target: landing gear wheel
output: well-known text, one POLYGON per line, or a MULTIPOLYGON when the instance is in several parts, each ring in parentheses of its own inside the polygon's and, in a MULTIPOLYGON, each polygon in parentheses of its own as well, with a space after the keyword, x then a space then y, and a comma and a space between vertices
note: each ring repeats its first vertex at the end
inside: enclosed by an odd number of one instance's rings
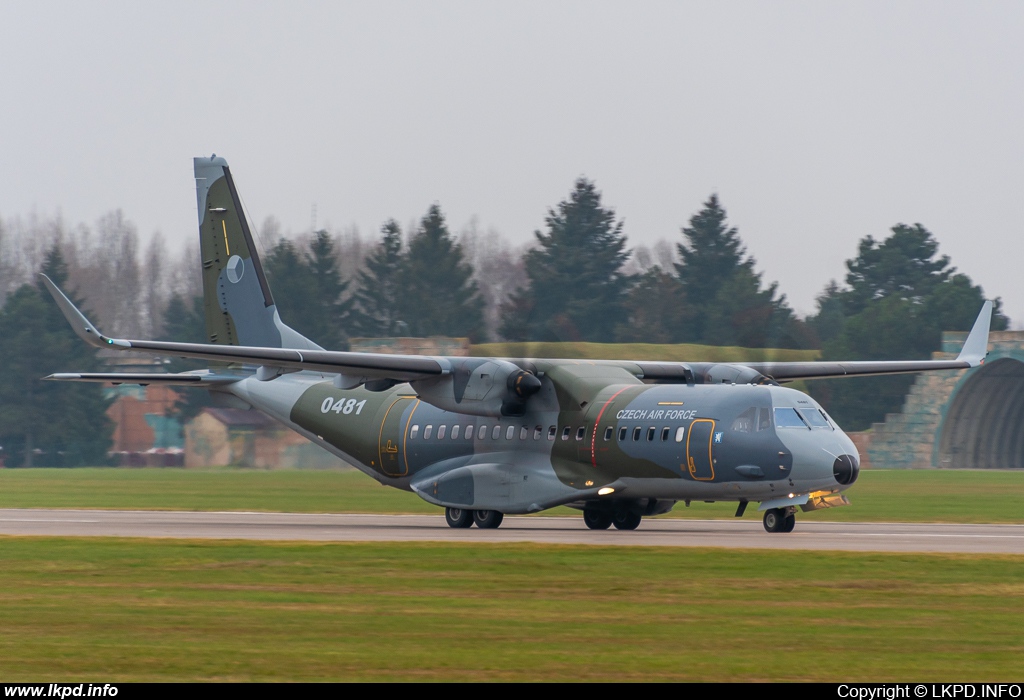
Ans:
POLYGON ((785 517, 783 522, 783 526, 780 532, 789 533, 793 531, 795 527, 795 514, 791 513, 785 517))
POLYGON ((473 520, 479 529, 494 529, 499 527, 503 519, 503 513, 491 510, 478 510, 473 512, 473 520))
POLYGON ((450 527, 459 529, 472 527, 473 523, 473 511, 457 508, 446 508, 445 513, 446 522, 450 527))
POLYGON ((641 515, 632 511, 619 511, 613 515, 612 521, 615 527, 620 530, 635 530, 639 525, 642 519, 641 515))
POLYGON ((782 509, 773 508, 767 510, 763 517, 763 525, 765 530, 770 533, 782 532, 785 525, 786 516, 782 509))
POLYGON ((612 523, 612 516, 610 512, 593 509, 584 509, 583 515, 585 524, 592 530, 604 530, 609 528, 612 523))

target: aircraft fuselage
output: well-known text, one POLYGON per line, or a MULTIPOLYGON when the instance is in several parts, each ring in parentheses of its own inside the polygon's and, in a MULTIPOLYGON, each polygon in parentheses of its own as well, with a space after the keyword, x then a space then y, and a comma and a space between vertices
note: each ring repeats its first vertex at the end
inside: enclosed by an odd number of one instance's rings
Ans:
POLYGON ((287 424, 385 484, 415 492, 436 504, 495 509, 507 513, 536 511, 559 504, 599 499, 601 489, 614 489, 606 497, 665 501, 694 500, 764 501, 796 494, 839 492, 855 481, 860 461, 853 443, 808 395, 779 386, 614 384, 601 387, 590 400, 575 402, 544 376, 544 386, 521 417, 481 417, 443 410, 421 400, 407 384, 377 393, 361 388, 343 390, 319 375, 298 373, 263 382, 252 377, 232 386, 232 392, 287 424), (488 483, 483 465, 494 465, 493 483, 488 483), (473 474, 456 475, 464 467, 474 467, 473 474))

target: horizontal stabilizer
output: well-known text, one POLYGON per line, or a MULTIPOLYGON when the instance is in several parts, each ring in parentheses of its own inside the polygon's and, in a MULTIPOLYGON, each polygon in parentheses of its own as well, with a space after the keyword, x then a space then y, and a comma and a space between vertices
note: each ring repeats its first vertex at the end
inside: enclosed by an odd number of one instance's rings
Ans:
POLYGON ((207 372, 205 373, 58 373, 47 376, 43 379, 58 381, 95 382, 118 384, 131 384, 146 385, 155 384, 167 386, 185 386, 208 387, 233 383, 244 377, 233 375, 219 375, 207 372))
POLYGON ((45 284, 71 326, 82 339, 95 346, 157 355, 262 366, 292 371, 306 370, 343 375, 354 381, 354 385, 376 379, 391 379, 404 382, 449 374, 451 364, 443 358, 284 348, 243 346, 117 339, 104 336, 48 277, 42 275, 45 284))

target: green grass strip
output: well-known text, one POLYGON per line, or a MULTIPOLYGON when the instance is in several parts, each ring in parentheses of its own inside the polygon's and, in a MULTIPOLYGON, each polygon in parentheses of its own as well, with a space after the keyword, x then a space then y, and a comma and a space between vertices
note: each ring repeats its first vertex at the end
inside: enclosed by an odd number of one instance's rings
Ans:
MULTIPOLYGON (((0 507, 142 509, 228 511, 406 513, 441 513, 441 509, 426 503, 413 494, 382 486, 366 475, 352 470, 322 471, 261 471, 234 469, 214 470, 89 468, 71 469, 0 470, 0 507)), ((949 522, 981 522, 1004 523, 1024 522, 1024 471, 878 470, 862 472, 860 479, 847 493, 853 506, 798 515, 802 519, 850 521, 949 522)), ((680 503, 668 517, 711 518, 732 518, 736 504, 694 502, 689 509, 680 503)), ((560 507, 545 514, 579 515, 578 511, 560 507)), ((746 518, 756 517, 752 507, 746 518)))
POLYGON ((1024 641, 1024 557, 738 551, 696 549, 409 543, 315 544, 103 539, 0 538, 0 677, 9 682, 56 679, 88 682, 218 680, 224 681, 335 680, 472 681, 476 680, 637 681, 1019 681, 1024 641))

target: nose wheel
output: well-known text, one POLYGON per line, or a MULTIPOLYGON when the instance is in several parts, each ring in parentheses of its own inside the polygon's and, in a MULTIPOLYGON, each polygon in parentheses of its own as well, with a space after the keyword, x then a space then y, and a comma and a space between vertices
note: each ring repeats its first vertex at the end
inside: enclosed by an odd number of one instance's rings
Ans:
POLYGON ((767 510, 763 517, 763 525, 766 531, 770 533, 787 533, 792 532, 795 527, 795 513, 789 508, 773 508, 767 510))

